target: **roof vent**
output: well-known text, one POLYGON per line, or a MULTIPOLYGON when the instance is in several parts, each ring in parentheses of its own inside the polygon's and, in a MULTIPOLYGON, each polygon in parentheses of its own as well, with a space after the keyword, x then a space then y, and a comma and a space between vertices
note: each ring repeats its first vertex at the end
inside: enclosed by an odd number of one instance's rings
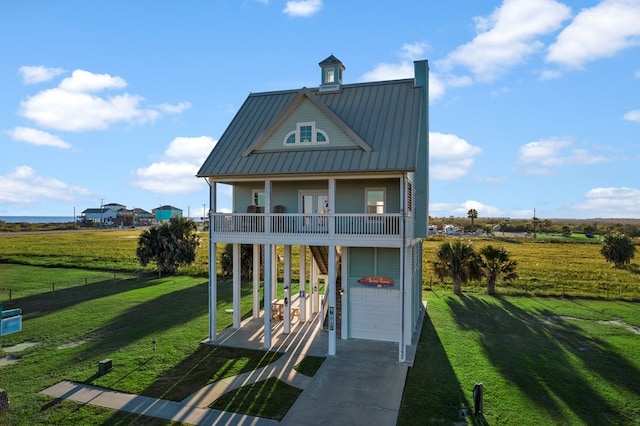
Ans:
POLYGON ((340 90, 342 82, 342 73, 345 69, 345 68, 341 61, 332 54, 328 57, 319 63, 322 71, 321 78, 321 84, 319 88, 319 92, 331 92, 340 90))

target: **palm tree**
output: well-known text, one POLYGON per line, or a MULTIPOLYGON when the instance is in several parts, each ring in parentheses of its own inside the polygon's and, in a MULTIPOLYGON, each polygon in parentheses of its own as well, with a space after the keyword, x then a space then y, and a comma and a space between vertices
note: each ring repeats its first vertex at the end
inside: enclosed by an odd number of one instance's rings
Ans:
POLYGON ((515 272, 515 268, 518 262, 509 259, 509 253, 502 247, 496 248, 491 245, 483 247, 480 251, 480 258, 482 270, 487 282, 487 290, 488 294, 493 295, 496 293, 496 283, 499 277, 502 276, 504 281, 509 281, 518 278, 518 276, 515 272))
POLYGON ((471 220, 472 232, 476 231, 475 230, 474 221, 478 216, 478 214, 477 210, 472 208, 468 211, 467 215, 471 220))
POLYGON ((193 220, 181 217, 172 217, 169 221, 145 230, 138 238, 138 246, 136 250, 136 254, 141 265, 145 266, 152 261, 156 262, 159 275, 163 273, 175 273, 180 265, 187 265, 195 261, 196 253, 201 241, 197 233, 197 226, 193 220))
POLYGON ((601 249, 601 253, 605 258, 607 262, 613 263, 616 268, 622 268, 631 261, 635 253, 635 247, 632 242, 631 239, 624 234, 619 232, 615 232, 604 236, 603 245, 601 249))
POLYGON ((437 277, 441 280, 450 277, 453 281, 453 291, 457 294, 461 294, 461 285, 473 280, 479 279, 482 275, 480 260, 477 254, 470 243, 457 239, 451 243, 447 242, 443 243, 436 251, 437 260, 433 264, 434 271, 437 277))

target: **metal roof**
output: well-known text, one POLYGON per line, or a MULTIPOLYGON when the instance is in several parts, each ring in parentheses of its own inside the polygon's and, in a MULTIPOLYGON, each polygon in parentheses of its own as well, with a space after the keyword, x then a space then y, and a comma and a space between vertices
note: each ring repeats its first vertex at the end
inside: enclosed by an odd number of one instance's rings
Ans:
POLYGON ((233 178, 269 175, 306 174, 330 174, 416 171, 420 121, 426 119, 426 112, 421 104, 421 88, 415 86, 413 79, 343 85, 339 92, 319 92, 317 88, 250 94, 198 172, 197 177, 211 177, 217 180, 233 178), (333 113, 328 117, 342 127, 346 126, 365 143, 350 149, 335 149, 331 145, 314 147, 292 147, 281 151, 257 152, 252 150, 284 116, 290 113, 291 105, 306 95, 315 102, 321 103, 333 113), (369 152, 362 147, 370 147, 369 152))

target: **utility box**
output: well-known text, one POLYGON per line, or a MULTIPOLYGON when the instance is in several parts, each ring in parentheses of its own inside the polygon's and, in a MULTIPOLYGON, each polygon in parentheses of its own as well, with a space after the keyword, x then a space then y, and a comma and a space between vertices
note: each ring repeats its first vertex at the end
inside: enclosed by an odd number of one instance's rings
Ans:
POLYGON ((99 375, 102 375, 106 374, 111 371, 113 367, 112 363, 112 359, 105 359, 101 361, 100 360, 98 371, 99 375))

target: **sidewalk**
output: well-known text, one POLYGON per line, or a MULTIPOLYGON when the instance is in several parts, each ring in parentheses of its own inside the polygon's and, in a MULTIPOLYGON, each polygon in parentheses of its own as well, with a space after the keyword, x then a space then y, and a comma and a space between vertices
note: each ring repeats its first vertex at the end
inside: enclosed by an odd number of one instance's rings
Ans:
MULTIPOLYGON (((123 393, 72 382, 64 381, 40 392, 53 398, 67 399, 85 404, 92 404, 116 410, 197 425, 275 425, 280 423, 274 420, 209 409, 208 405, 227 392, 271 377, 275 377, 303 391, 280 424, 285 425, 371 425, 390 426, 396 424, 408 367, 398 363, 398 347, 396 343, 352 340, 337 340, 336 356, 328 356, 314 377, 308 377, 296 372, 293 367, 306 355, 326 356, 328 345, 328 333, 318 329, 316 320, 303 323, 293 323, 289 334, 282 334, 282 323, 276 324, 272 339, 272 350, 285 353, 276 362, 262 368, 218 381, 202 388, 180 402, 170 401, 123 393)), ((263 343, 262 328, 263 322, 261 318, 246 320, 238 330, 228 329, 220 333, 215 344, 261 350, 263 343)))

